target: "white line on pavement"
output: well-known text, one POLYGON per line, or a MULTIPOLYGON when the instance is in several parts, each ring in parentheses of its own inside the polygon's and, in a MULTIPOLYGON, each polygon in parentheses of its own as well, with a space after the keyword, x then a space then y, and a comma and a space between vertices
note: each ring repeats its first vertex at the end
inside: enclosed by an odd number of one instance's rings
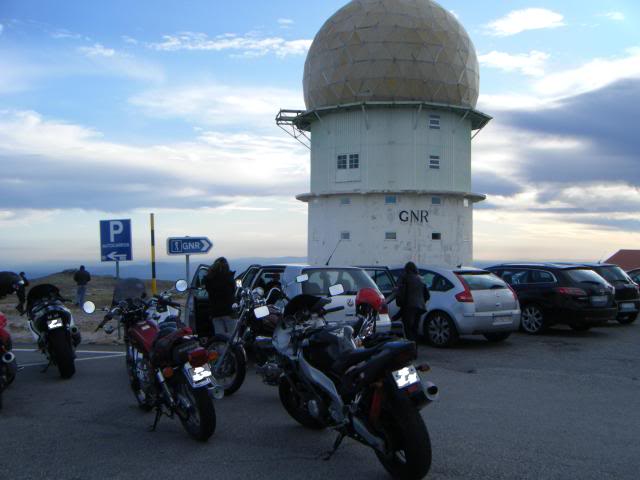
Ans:
MULTIPOLYGON (((124 355, 124 352, 112 351, 90 350, 76 350, 76 353, 87 354, 96 353, 103 354, 124 355)), ((14 352, 28 352, 39 353, 39 349, 17 349, 15 348, 11 350, 14 352)))
MULTIPOLYGON (((94 357, 78 358, 75 359, 75 362, 82 361, 102 359, 116 358, 121 357, 125 355, 124 353, 117 353, 115 354, 98 356, 94 357)), ((43 367, 47 365, 46 363, 36 363, 20 364, 19 362, 18 367, 23 368, 37 366, 43 367)))

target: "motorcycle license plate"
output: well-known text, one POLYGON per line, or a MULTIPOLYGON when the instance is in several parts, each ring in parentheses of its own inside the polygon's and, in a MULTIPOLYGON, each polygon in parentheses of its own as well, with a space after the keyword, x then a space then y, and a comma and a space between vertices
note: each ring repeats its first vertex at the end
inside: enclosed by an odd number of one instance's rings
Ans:
POLYGON ((393 377, 395 382, 399 389, 407 388, 412 385, 421 381, 416 368, 412 365, 411 365, 400 370, 392 372, 393 377))
POLYGON ((63 322, 61 318, 54 318, 47 320, 47 325, 49 330, 51 330, 63 327, 63 322))
POLYGON ((192 367, 189 363, 184 366, 188 373, 188 377, 194 387, 197 386, 201 386, 205 384, 208 384, 212 375, 211 369, 208 364, 198 367, 192 367))

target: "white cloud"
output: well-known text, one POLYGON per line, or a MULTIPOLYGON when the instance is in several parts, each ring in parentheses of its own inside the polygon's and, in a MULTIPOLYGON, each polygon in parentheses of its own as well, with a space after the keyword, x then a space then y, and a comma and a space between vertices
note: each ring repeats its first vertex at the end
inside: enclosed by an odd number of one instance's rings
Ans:
POLYGON ((493 21, 486 25, 486 30, 490 35, 499 36, 509 36, 530 30, 558 28, 566 25, 562 14, 547 9, 537 8, 529 8, 525 9, 512 11, 503 17, 493 21))
POLYGON ((624 21, 626 17, 625 17, 624 13, 617 11, 613 11, 602 14, 601 16, 616 21, 624 21))
POLYGON ((132 37, 125 35, 124 34, 121 38, 125 43, 133 45, 137 45, 139 43, 138 40, 132 37))
POLYGON ((162 42, 149 44, 150 48, 161 51, 177 51, 181 50, 194 51, 230 51, 246 57, 255 57, 273 54, 281 58, 293 55, 305 55, 311 45, 312 40, 303 39, 295 40, 286 40, 280 37, 261 37, 252 33, 241 36, 234 34, 219 35, 211 38, 206 33, 182 32, 174 35, 164 35, 162 42))
POLYGON ((601 58, 595 59, 579 67, 547 75, 535 83, 534 88, 535 93, 549 97, 559 98, 576 95, 604 87, 622 79, 635 78, 640 78, 640 47, 628 49, 626 56, 615 58, 601 58))
POLYGON ((512 72, 516 71, 528 76, 543 76, 545 72, 545 67, 546 61, 550 58, 550 54, 534 50, 526 54, 512 54, 496 51, 492 51, 478 57, 479 62, 483 65, 488 67, 495 68, 508 72, 512 72))
POLYGON ((87 37, 81 34, 72 32, 68 30, 64 29, 57 29, 51 33, 51 37, 58 40, 62 39, 81 40, 85 40, 90 41, 89 37, 87 37))
POLYGON ((79 47, 78 51, 89 57, 112 57, 116 55, 116 51, 113 49, 104 47, 104 46, 96 42, 93 46, 87 47, 79 47))
POLYGON ((276 88, 232 86, 210 83, 152 90, 129 99, 131 104, 142 108, 151 116, 163 118, 182 118, 201 125, 226 125, 230 124, 271 128, 275 125, 274 117, 281 108, 296 108, 303 105, 303 92, 276 88))
POLYGON ((292 26, 295 22, 291 19, 287 18, 279 18, 277 21, 281 28, 288 28, 292 26))
POLYGON ((3 30, 4 28, 2 24, 0 24, 0 36, 3 32, 3 30))

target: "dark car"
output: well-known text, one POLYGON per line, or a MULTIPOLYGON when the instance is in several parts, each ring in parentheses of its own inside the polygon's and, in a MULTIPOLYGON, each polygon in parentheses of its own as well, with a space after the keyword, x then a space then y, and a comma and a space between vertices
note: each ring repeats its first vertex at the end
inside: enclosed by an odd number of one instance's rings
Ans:
POLYGON ((629 276, 635 283, 640 285, 640 269, 634 269, 627 272, 627 273, 629 276))
POLYGON ((609 264, 581 264, 591 269, 597 273, 615 288, 615 298, 618 308, 617 320, 622 324, 631 324, 637 319, 640 312, 640 290, 637 284, 630 275, 617 265, 609 264))
POLYGON ((618 310, 614 295, 614 288, 604 279, 590 268, 583 265, 575 265, 546 263, 544 264, 505 264, 493 266, 486 269, 498 275, 511 286, 518 296, 522 310, 521 329, 530 334, 536 334, 555 324, 566 324, 576 331, 585 331, 594 326, 598 326, 616 318, 618 310))

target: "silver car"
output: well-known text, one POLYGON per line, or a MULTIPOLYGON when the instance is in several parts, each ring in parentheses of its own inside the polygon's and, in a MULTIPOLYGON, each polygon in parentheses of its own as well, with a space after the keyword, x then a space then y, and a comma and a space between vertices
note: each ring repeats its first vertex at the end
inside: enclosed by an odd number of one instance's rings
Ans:
MULTIPOLYGON (((482 335, 491 342, 505 341, 511 334, 519 329, 521 313, 517 296, 505 282, 491 272, 474 268, 447 269, 442 267, 428 266, 417 267, 431 294, 431 298, 427 306, 427 312, 418 324, 418 332, 432 345, 438 347, 453 346, 461 335, 482 335)), ((400 268, 390 268, 391 272, 397 280, 404 271, 400 268)))

